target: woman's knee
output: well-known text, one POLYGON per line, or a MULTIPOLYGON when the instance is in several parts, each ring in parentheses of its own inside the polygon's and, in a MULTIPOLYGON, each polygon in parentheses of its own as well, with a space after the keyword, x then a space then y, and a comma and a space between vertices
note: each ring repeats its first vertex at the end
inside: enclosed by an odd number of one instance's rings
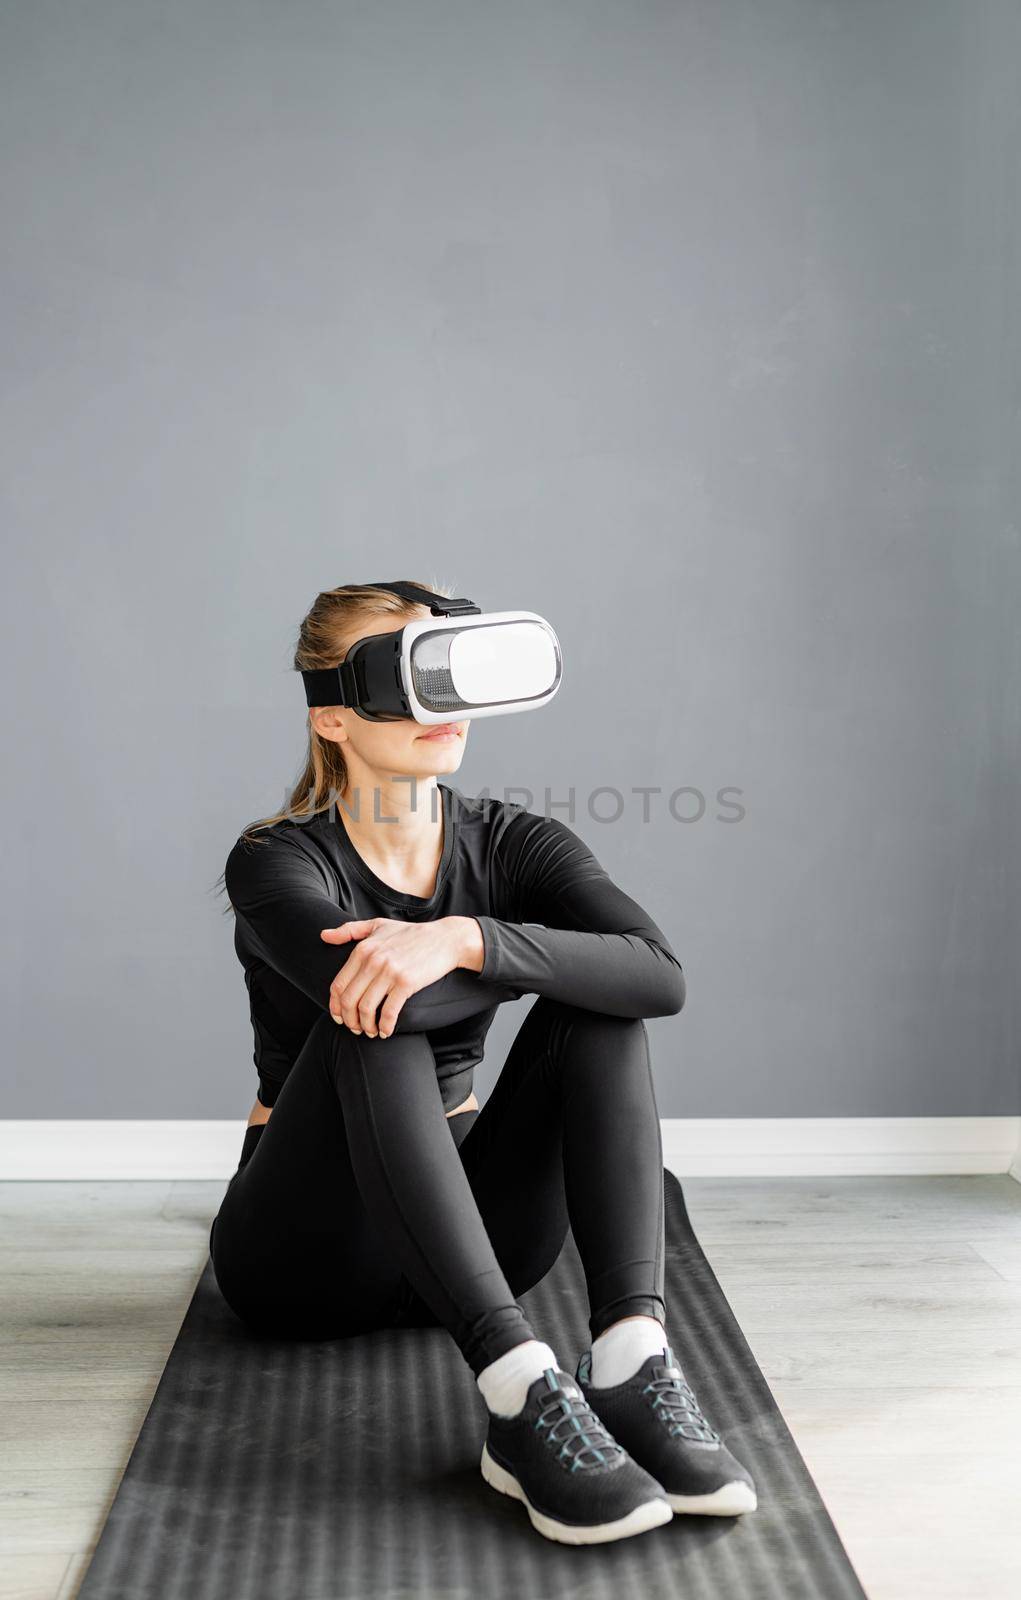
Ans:
POLYGON ((550 1011, 550 1021, 554 1040, 576 1047, 583 1047, 590 1055, 604 1053, 641 1060, 648 1056, 648 1037, 644 1019, 613 1015, 590 1008, 558 1002, 556 1011, 550 1011))
POLYGON ((362 1049, 367 1051, 374 1046, 386 1046, 390 1041, 373 1040, 353 1034, 343 1023, 338 1023, 328 1010, 322 1013, 310 1030, 292 1070, 292 1075, 301 1071, 319 1072, 335 1093, 343 1098, 344 1091, 354 1080, 354 1070, 362 1059, 362 1049))
POLYGON ((354 1033, 343 1024, 336 1022, 329 1011, 324 1011, 313 1026, 306 1038, 301 1054, 307 1053, 325 1061, 363 1059, 370 1054, 412 1060, 419 1060, 433 1068, 435 1059, 426 1034, 411 1032, 395 1033, 387 1038, 354 1033))
POLYGON ((343 1024, 336 1021, 328 1010, 324 1010, 310 1030, 305 1040, 302 1053, 308 1052, 323 1057, 328 1057, 353 1045, 355 1037, 343 1024))
POLYGON ((619 1093, 628 1085, 633 1086, 634 1092, 644 1094, 652 1077, 651 1060, 647 1031, 643 1019, 617 1016, 573 1006, 564 1016, 550 1052, 550 1058, 566 1089, 582 1085, 586 1091, 598 1084, 619 1093))

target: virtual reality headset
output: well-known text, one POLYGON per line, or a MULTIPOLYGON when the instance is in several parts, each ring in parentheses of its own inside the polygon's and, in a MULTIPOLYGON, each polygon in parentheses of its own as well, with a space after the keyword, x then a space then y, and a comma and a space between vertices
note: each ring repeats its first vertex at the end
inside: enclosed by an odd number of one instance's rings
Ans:
POLYGON ((562 671, 560 644, 551 625, 535 612, 516 610, 486 613, 466 598, 448 598, 415 583, 398 581, 355 586, 385 590, 429 607, 433 616, 407 623, 403 628, 361 638, 351 647, 345 660, 335 667, 302 671, 308 706, 348 706, 366 720, 385 721, 409 718, 426 725, 532 710, 548 702, 560 686, 562 671))

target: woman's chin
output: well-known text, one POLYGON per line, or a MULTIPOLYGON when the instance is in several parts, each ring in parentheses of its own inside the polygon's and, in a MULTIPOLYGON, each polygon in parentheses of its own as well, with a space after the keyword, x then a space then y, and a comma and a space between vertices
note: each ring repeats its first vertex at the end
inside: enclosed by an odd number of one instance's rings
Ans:
POLYGON ((463 758, 465 741, 461 736, 450 739, 422 739, 417 742, 415 748, 417 761, 422 763, 420 770, 423 775, 444 773, 454 771, 459 767, 463 758))

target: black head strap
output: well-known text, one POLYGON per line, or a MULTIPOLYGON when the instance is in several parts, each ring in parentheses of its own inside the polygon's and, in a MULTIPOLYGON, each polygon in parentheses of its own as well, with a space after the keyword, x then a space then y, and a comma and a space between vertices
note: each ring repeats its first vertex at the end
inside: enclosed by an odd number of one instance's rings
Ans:
POLYGON ((358 585, 353 587, 383 589, 416 603, 428 605, 433 615, 449 615, 480 614, 481 608, 465 598, 448 598, 415 583, 404 581, 395 581, 364 585, 358 585))
MULTIPOLYGON (((358 694, 351 662, 347 660, 331 668, 303 670, 301 674, 305 685, 307 705, 334 705, 349 706, 355 703, 358 694)), ((448 598, 415 583, 398 580, 348 587, 386 590, 415 603, 427 605, 434 616, 457 616, 481 613, 481 608, 465 598, 448 598)))

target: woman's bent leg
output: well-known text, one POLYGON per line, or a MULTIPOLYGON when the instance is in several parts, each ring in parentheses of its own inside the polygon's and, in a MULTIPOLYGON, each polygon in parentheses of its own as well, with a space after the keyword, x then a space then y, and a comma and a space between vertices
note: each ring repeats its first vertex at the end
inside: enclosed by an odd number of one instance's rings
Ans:
POLYGON ((506 1281, 472 1194, 441 1099, 432 1051, 426 1035, 408 1033, 385 1040, 352 1035, 325 1013, 311 1031, 277 1099, 273 1113, 247 1165, 232 1179, 213 1230, 213 1264, 226 1299, 248 1320, 326 1325, 340 1321, 344 1331, 395 1323, 406 1279, 451 1333, 474 1373, 534 1334, 506 1281))
POLYGON ((542 998, 533 1004, 514 1041, 493 1090, 461 1144, 460 1155, 488 1233, 515 1293, 524 1293, 555 1261, 570 1223, 586 1275, 592 1338, 623 1317, 641 1314, 665 1321, 663 1155, 645 1022, 608 1015, 542 998))
POLYGON ((320 1056, 313 1050, 302 1051, 279 1091, 268 1123, 246 1128, 239 1168, 230 1180, 210 1232, 210 1251, 216 1279, 227 1303, 254 1332, 301 1338, 338 1337, 392 1325, 403 1276, 359 1191, 349 1155, 341 1108, 320 1056))
POLYGON ((559 1037, 562 1041, 565 1142, 565 1183, 574 1235, 585 1267, 590 1306, 589 1328, 593 1339, 625 1316, 645 1315, 666 1323, 664 1180, 663 1149, 645 1020, 580 1012, 564 1018, 559 1037))
POLYGON ((431 1048, 425 1034, 397 1034, 385 1039, 354 1035, 324 1014, 308 1038, 320 1049, 341 1106, 351 1162, 362 1198, 409 1282, 451 1334, 475 1376, 504 1353, 535 1336, 508 1283, 481 1216, 444 1112, 431 1048))

